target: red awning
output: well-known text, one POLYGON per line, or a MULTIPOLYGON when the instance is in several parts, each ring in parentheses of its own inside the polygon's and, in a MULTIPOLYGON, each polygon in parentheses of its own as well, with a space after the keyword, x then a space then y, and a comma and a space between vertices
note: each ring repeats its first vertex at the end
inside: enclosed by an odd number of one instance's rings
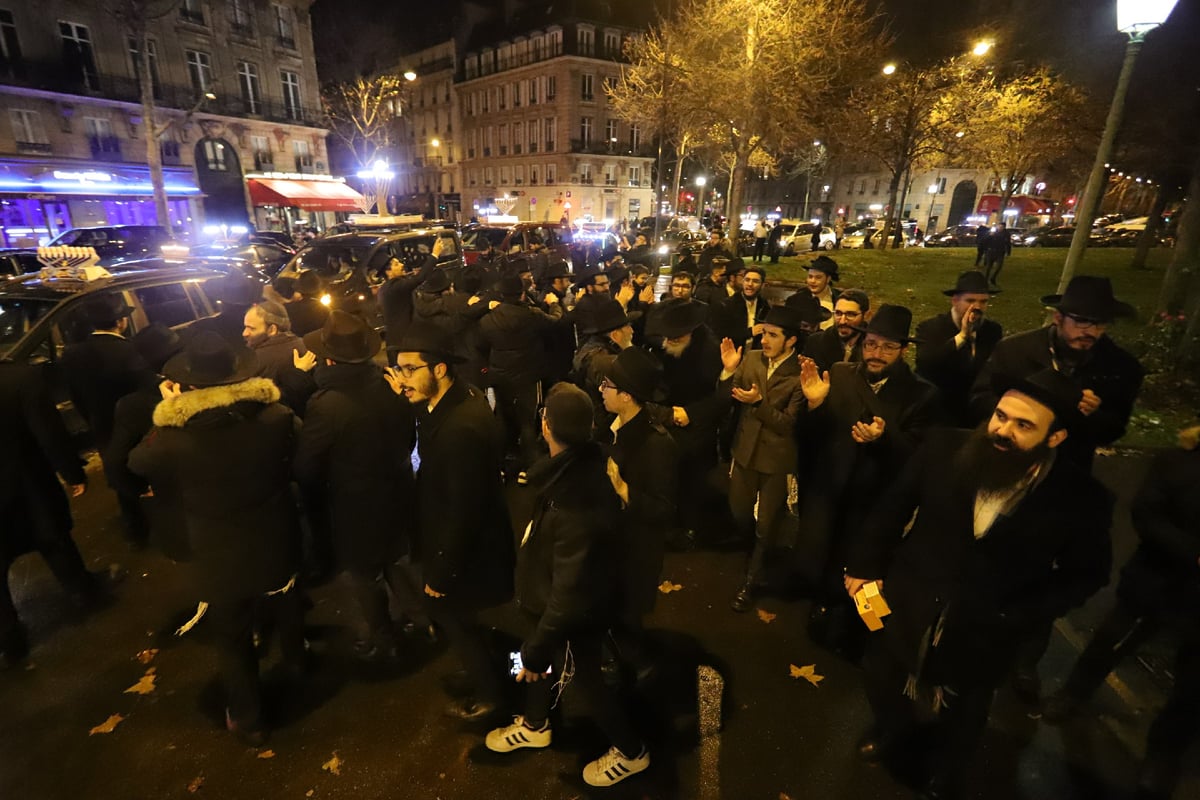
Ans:
MULTIPOLYGON (((1035 215, 1046 212, 1042 209, 1053 209, 1054 202, 1046 198, 1040 198, 1025 196, 1015 196, 1009 199, 1008 209, 1017 209, 1020 216, 1035 215)), ((987 215, 999 211, 1000 196, 995 194, 985 194, 980 197, 976 213, 987 215)))
POLYGON ((273 205, 294 207, 311 211, 361 211, 362 196, 344 183, 337 181, 253 178, 248 180, 248 188, 254 206, 273 205))

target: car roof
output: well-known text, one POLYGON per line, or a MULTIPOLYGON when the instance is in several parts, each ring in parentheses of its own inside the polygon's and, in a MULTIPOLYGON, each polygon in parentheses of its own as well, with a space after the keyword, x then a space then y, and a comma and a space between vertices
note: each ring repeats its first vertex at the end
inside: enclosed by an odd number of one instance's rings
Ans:
POLYGON ((44 280, 38 272, 12 278, 0 284, 0 299, 63 300, 73 296, 89 294, 107 288, 122 290, 140 288, 182 279, 201 280, 224 276, 220 271, 189 266, 124 271, 87 282, 44 280))

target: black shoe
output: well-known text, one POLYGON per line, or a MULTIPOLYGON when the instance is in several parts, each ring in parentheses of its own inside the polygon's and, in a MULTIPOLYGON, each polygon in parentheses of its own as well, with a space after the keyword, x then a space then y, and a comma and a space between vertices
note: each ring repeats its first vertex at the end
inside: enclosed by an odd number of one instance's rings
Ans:
POLYGON ((226 727, 228 731, 234 734, 236 738, 244 744, 251 747, 257 748, 263 746, 267 739, 267 731, 257 726, 252 727, 235 722, 231 717, 228 709, 226 709, 226 727))
POLYGON ((463 699, 449 704, 444 711, 446 716, 469 722, 476 722, 486 720, 495 715, 498 710, 498 704, 489 701, 473 699, 463 699))
POLYGON ((754 591, 752 586, 747 583, 738 590, 731 604, 731 609, 738 613, 743 613, 748 611, 754 607, 754 591))

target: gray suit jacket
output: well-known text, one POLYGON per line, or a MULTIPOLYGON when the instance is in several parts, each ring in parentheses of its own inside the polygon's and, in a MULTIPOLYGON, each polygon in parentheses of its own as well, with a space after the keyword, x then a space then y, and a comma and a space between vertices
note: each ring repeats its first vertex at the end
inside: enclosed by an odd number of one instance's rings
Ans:
POLYGON ((774 474, 795 472, 797 457, 794 430, 796 418, 805 400, 800 384, 800 367, 795 357, 788 357, 767 380, 767 360, 761 350, 752 350, 746 355, 733 375, 718 384, 723 397, 730 397, 732 387, 748 389, 756 383, 764 399, 755 405, 742 405, 740 417, 732 448, 733 459, 743 467, 761 472, 774 474))

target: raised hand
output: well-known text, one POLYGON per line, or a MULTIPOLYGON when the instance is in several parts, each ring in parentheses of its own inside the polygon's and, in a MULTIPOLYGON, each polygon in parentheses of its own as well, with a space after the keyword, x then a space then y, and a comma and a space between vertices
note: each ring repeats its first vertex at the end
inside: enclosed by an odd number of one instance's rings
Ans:
POLYGON ((800 360, 801 368, 800 385, 810 408, 815 408, 821 405, 828 396, 830 389, 830 380, 828 370, 822 373, 813 359, 801 355, 800 360))
POLYGON ((875 415, 871 423, 857 422, 852 426, 851 433, 852 438, 858 443, 869 443, 877 440, 883 435, 886 425, 885 420, 875 415))
POLYGON ((723 338, 720 345, 721 361, 726 372, 734 372, 740 364, 742 357, 742 347, 736 347, 731 339, 727 338, 723 338))
POLYGON ((295 367, 304 372, 308 372, 315 368, 317 361, 317 357, 313 352, 309 351, 302 355, 300 354, 298 349, 293 349, 293 362, 295 367))

